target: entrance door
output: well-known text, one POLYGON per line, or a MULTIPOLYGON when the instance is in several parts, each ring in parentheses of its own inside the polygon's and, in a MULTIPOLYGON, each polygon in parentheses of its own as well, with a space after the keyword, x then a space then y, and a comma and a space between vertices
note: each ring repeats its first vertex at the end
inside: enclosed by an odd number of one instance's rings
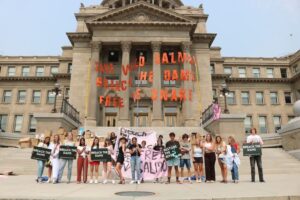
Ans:
POLYGON ((116 120, 117 116, 115 115, 106 115, 105 118, 105 126, 110 127, 115 127, 116 125, 116 120))

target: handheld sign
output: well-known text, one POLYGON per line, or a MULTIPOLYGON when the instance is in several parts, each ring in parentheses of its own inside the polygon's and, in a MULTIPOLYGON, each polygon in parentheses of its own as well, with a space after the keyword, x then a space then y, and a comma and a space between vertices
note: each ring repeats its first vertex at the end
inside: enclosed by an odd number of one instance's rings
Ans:
POLYGON ((59 151, 59 158, 62 159, 76 159, 77 149, 77 147, 75 146, 71 146, 61 145, 59 151))
POLYGON ((165 155, 165 159, 168 160, 175 159, 173 158, 178 158, 179 156, 179 149, 177 145, 172 145, 174 146, 167 147, 163 149, 165 155))
POLYGON ((49 158, 51 154, 51 149, 43 148, 44 147, 39 147, 35 146, 33 149, 31 157, 31 159, 45 161, 49 160, 49 158))
POLYGON ((249 156, 262 155, 261 145, 257 143, 253 144, 247 143, 248 144, 243 144, 243 156, 249 156))
POLYGON ((100 148, 98 149, 92 149, 91 152, 91 160, 94 161, 106 162, 110 162, 111 160, 111 156, 110 156, 107 148, 100 148))

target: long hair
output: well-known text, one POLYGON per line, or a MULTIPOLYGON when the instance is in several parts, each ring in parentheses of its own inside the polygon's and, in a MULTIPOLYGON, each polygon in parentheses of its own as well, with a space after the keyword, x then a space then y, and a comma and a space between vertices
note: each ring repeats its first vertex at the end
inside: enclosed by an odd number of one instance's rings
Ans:
POLYGON ((217 137, 216 135, 215 142, 217 144, 221 144, 222 142, 222 137, 218 135, 217 137), (218 142, 218 137, 220 140, 220 142, 218 142))
POLYGON ((56 144, 60 144, 60 138, 59 134, 55 134, 53 138, 53 142, 54 142, 54 138, 57 137, 57 139, 56 144))
POLYGON ((79 146, 86 146, 85 142, 85 138, 83 137, 81 138, 80 138, 79 142, 79 146), (83 140, 84 144, 83 145, 81 144, 83 140))
POLYGON ((91 148, 93 149, 94 146, 98 146, 96 147, 99 148, 99 138, 97 137, 95 137, 92 144, 91 148), (95 144, 95 141, 98 140, 98 143, 95 144))
POLYGON ((229 136, 228 138, 230 141, 230 145, 236 144, 236 141, 233 136, 229 136))
POLYGON ((211 134, 209 133, 207 133, 205 138, 205 142, 209 142, 213 142, 213 139, 211 134), (208 141, 207 140, 207 136, 210 136, 210 140, 208 141))
POLYGON ((106 138, 104 143, 104 147, 108 147, 108 146, 112 145, 112 143, 110 139, 108 138, 106 138))

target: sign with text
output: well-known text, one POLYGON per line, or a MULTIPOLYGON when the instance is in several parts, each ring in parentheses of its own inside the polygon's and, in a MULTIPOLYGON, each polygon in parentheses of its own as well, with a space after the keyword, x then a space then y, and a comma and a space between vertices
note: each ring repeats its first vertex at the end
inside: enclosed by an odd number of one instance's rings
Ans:
POLYGON ((173 145, 169 147, 167 147, 163 149, 165 157, 166 160, 170 160, 176 158, 178 158, 180 153, 179 154, 179 149, 177 145, 173 145))
POLYGON ((101 148, 97 149, 92 149, 91 154, 91 160, 94 161, 107 162, 111 162, 111 156, 110 156, 107 148, 101 148))
POLYGON ((77 147, 75 146, 71 146, 61 145, 59 151, 60 149, 59 154, 59 158, 62 159, 76 159, 77 149, 77 147))
POLYGON ((31 157, 31 159, 44 161, 48 161, 50 157, 51 153, 51 149, 40 147, 35 146, 33 149, 31 157))
POLYGON ((261 145, 259 144, 252 144, 248 143, 250 144, 243 144, 243 156, 249 156, 262 155, 261 145))

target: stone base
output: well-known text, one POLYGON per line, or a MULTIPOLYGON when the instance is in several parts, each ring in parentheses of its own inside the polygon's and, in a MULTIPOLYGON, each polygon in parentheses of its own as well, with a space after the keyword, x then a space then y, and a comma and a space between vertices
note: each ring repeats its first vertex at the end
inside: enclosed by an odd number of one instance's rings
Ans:
POLYGON ((97 126, 97 124, 96 119, 91 118, 87 118, 85 122, 84 121, 85 125, 86 126, 97 126))
MULTIPOLYGON (((119 120, 117 123, 118 126, 121 127, 130 127, 130 120, 119 120)), ((94 127, 96 127, 95 125, 94 127)))
POLYGON ((300 117, 297 117, 289 122, 289 123, 281 128, 278 132, 282 137, 282 144, 283 148, 287 151, 295 150, 299 150, 300 148, 300 117))
POLYGON ((152 126, 157 127, 163 127, 164 125, 164 121, 161 119, 152 119, 152 126))

